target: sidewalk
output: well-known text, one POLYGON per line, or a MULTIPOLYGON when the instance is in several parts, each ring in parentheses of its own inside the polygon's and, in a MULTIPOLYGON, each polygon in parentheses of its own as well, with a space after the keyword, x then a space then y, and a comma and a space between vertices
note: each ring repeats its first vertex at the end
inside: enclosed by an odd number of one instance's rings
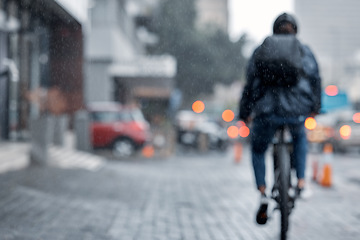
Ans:
MULTIPOLYGON (((96 171, 100 169, 104 164, 104 158, 93 154, 76 150, 74 146, 74 136, 72 132, 67 132, 65 138, 65 143, 63 147, 56 146, 52 145, 49 149, 49 153, 48 166, 55 166, 63 168, 81 168, 86 169, 90 171, 96 171)), ((29 156, 30 146, 31 142, 2 142, 0 145, 0 173, 22 169, 27 167, 30 165, 29 156)))
POLYGON ((29 150, 29 143, 19 142, 14 143, 12 142, 3 142, 1 143, 0 144, 0 173, 3 173, 8 171, 17 170, 25 168, 29 165, 29 158, 28 154, 29 150))

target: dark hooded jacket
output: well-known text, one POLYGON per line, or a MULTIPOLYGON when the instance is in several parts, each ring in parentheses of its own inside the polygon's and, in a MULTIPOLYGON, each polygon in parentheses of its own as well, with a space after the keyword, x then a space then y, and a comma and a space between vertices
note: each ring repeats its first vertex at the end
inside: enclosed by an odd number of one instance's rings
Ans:
POLYGON ((257 75, 257 69, 254 60, 254 56, 257 50, 257 48, 248 63, 247 72, 247 81, 240 101, 239 118, 245 120, 253 113, 257 117, 262 117, 274 114, 283 117, 289 117, 306 116, 312 113, 319 113, 321 105, 321 80, 319 73, 317 62, 309 47, 302 45, 303 59, 302 57, 303 67, 303 74, 296 85, 284 87, 285 86, 265 86, 257 75))

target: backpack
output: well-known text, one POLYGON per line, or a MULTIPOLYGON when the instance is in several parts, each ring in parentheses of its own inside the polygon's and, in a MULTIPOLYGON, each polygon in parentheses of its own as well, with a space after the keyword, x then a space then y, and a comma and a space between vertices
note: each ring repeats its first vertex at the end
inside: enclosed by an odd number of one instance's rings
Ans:
POLYGON ((263 84, 267 86, 291 86, 296 85, 303 71, 302 68, 302 50, 301 44, 297 38, 293 35, 278 34, 280 35, 274 35, 267 37, 257 50, 254 55, 255 64, 258 70, 257 74, 260 78, 263 84))

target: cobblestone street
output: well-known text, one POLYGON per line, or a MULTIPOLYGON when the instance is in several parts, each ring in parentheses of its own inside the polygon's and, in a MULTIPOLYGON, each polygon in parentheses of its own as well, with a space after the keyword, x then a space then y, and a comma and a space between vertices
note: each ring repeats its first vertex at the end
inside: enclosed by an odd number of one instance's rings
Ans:
MULTIPOLYGON (((227 154, 215 153, 198 154, 190 153, 184 156, 175 156, 169 159, 152 159, 106 160, 102 166, 95 171, 85 168, 67 168, 60 165, 48 167, 31 167, 0 174, 0 239, 5 240, 21 239, 28 240, 55 240, 59 239, 70 240, 88 239, 151 240, 247 240, 278 239, 279 224, 277 212, 266 226, 258 226, 255 222, 255 214, 258 205, 259 197, 254 187, 252 172, 248 150, 239 164, 233 163, 231 148, 227 154)), ((354 240, 360 237, 360 212, 359 203, 360 178, 356 172, 360 165, 360 160, 353 157, 346 157, 334 161, 334 186, 326 189, 312 182, 307 186, 312 194, 309 199, 298 201, 295 209, 292 214, 289 239, 294 240, 354 240)))

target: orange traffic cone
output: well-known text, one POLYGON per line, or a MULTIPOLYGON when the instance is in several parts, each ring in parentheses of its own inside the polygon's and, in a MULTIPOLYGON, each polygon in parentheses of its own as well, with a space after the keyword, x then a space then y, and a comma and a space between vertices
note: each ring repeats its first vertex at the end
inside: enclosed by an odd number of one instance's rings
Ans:
POLYGON ((331 187, 332 183, 332 169, 330 164, 325 164, 323 167, 322 177, 320 183, 322 186, 327 187, 331 187))
POLYGON ((239 163, 241 161, 242 155, 242 143, 238 142, 237 141, 234 145, 234 157, 235 163, 239 163))
POLYGON ((319 183, 323 186, 326 187, 331 187, 332 185, 332 168, 331 164, 333 156, 333 147, 330 143, 326 143, 323 150, 324 157, 323 155, 324 162, 322 168, 322 170, 319 183))
POLYGON ((143 147, 142 151, 142 155, 147 158, 152 158, 154 155, 154 151, 155 153, 154 147, 151 145, 147 145, 143 147))

